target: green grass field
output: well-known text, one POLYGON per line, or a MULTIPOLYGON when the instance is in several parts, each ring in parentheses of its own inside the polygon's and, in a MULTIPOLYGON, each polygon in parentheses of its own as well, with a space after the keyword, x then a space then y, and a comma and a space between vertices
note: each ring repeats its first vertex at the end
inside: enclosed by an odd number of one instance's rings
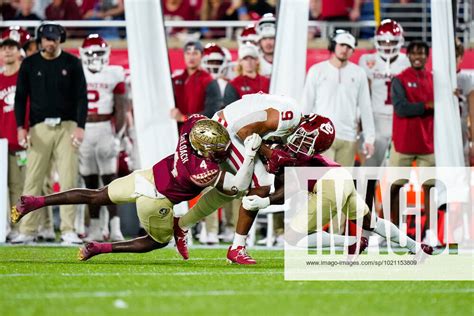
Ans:
POLYGON ((252 250, 251 254, 260 262, 255 266, 239 266, 225 264, 225 249, 191 249, 191 259, 187 262, 182 261, 174 250, 169 248, 146 254, 118 254, 98 256, 87 262, 76 261, 77 249, 57 247, 0 247, 0 315, 220 315, 429 315, 474 315, 474 284, 470 282, 306 282, 283 281, 283 250, 252 250))

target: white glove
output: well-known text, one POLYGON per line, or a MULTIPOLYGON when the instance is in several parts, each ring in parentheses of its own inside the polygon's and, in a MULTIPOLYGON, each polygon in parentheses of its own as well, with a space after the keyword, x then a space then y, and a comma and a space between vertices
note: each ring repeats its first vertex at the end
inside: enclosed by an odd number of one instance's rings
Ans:
POLYGON ((264 208, 268 207, 270 204, 270 198, 268 197, 263 198, 256 195, 253 195, 249 196, 245 196, 242 201, 243 208, 249 211, 257 211, 264 208))
POLYGON ((254 157, 256 154, 260 146, 262 141, 261 137, 258 134, 254 133, 253 134, 247 137, 244 142, 245 151, 245 155, 249 157, 254 157))

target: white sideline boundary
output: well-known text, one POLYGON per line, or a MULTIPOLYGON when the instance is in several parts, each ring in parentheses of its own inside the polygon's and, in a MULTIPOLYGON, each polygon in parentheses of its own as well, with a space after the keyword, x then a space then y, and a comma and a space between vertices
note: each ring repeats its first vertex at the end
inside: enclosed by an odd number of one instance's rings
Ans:
MULTIPOLYGON (((20 300, 27 300, 60 299, 87 299, 92 297, 99 298, 122 297, 120 298, 131 297, 188 297, 211 296, 252 296, 256 297, 265 296, 291 296, 314 295, 314 292, 303 293, 285 290, 281 291, 273 290, 267 292, 257 291, 219 290, 204 291, 198 290, 196 291, 162 291, 158 292, 142 291, 104 291, 88 292, 90 291, 66 293, 62 292, 51 292, 40 294, 23 294, 9 295, 9 299, 20 300)), ((378 289, 370 290, 365 290, 356 289, 352 290, 318 290, 317 295, 351 295, 370 294, 397 293, 398 289, 387 291, 378 289)), ((411 293, 422 294, 453 294, 474 293, 474 288, 468 289, 438 289, 422 290, 418 289, 411 293)))

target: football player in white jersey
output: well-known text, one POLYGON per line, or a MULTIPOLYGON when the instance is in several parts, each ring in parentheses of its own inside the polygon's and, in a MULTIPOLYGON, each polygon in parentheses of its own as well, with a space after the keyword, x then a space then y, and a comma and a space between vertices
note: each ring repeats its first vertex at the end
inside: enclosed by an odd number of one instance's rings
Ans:
MULTIPOLYGON (((122 67, 109 65, 110 47, 105 40, 96 34, 91 34, 84 40, 83 45, 79 49, 88 89, 88 114, 83 144, 79 147, 80 173, 84 179, 86 187, 90 189, 99 189, 99 175, 104 185, 107 185, 117 177, 117 161, 120 148, 120 141, 125 123, 127 104, 125 81, 125 72, 122 67), (115 116, 115 125, 111 122, 115 116)), ((99 215, 100 207, 95 205, 89 205, 91 221, 88 237, 89 240, 102 241, 105 236, 100 225, 99 215)), ((124 239, 120 227, 120 219, 115 205, 108 205, 108 209, 110 217, 110 240, 119 241, 124 239)), ((104 223, 108 227, 109 223, 104 223)))
POLYGON ((465 163, 466 166, 474 166, 474 148, 472 144, 474 136, 474 73, 459 69, 464 56, 464 48, 462 43, 458 38, 455 43, 455 49, 457 76, 457 89, 454 94, 458 97, 461 116, 461 123, 463 144, 463 148, 465 163), (470 122, 470 132, 469 130, 469 126, 468 122, 470 122))
POLYGON ((381 166, 385 160, 386 152, 391 141, 392 129, 393 106, 390 96, 390 91, 391 79, 410 66, 407 56, 399 51, 404 43, 403 30, 400 24, 393 20, 388 19, 382 21, 376 32, 374 39, 376 49, 376 53, 370 54, 365 54, 360 57, 359 64, 366 72, 369 79, 371 94, 372 107, 374 115, 375 131, 375 151, 373 155, 365 161, 365 166, 381 166))
POLYGON ((276 32, 276 21, 275 17, 272 13, 268 13, 263 15, 261 19, 257 22, 256 27, 261 55, 260 58, 260 74, 264 76, 270 77, 272 72, 272 66, 274 55, 275 42, 276 32))
MULTIPOLYGON (((213 118, 223 125, 229 132, 231 139, 231 156, 225 163, 227 168, 235 172, 240 169, 243 159, 244 146, 242 140, 246 138, 248 134, 257 133, 265 140, 286 142, 286 138, 294 132, 304 119, 295 100, 287 97, 259 93, 246 95, 241 99, 231 104, 215 114, 213 118)), ((250 188, 249 195, 268 196, 274 177, 273 172, 293 157, 281 150, 273 150, 263 144, 258 153, 268 159, 268 171, 260 158, 255 157, 254 171, 250 188)), ((248 211, 241 207, 239 213, 233 245, 229 247, 227 257, 229 261, 241 264, 253 264, 256 262, 246 253, 245 244, 248 233, 257 214, 253 211, 248 211)), ((185 215, 179 219, 178 224, 175 228, 175 234, 183 236, 188 228, 221 205, 212 205, 210 196, 214 197, 215 193, 210 191, 204 194, 193 208, 185 215)), ((179 251, 181 245, 177 244, 179 251)))
POLYGON ((232 61, 231 54, 226 48, 222 47, 215 43, 210 42, 206 45, 204 49, 202 61, 202 66, 206 71, 210 73, 217 82, 219 86, 222 95, 224 95, 224 91, 226 86, 229 81, 235 77, 233 69, 235 65, 232 61))

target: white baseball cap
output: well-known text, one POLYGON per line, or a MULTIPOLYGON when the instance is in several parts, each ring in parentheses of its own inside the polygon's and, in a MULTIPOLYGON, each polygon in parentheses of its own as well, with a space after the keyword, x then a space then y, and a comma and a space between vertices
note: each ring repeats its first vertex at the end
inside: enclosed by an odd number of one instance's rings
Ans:
POLYGON ((348 32, 340 32, 335 35, 334 40, 337 44, 345 44, 352 48, 353 49, 355 49, 356 45, 356 40, 354 36, 348 32))
POLYGON ((256 46, 249 43, 245 43, 244 45, 241 45, 238 51, 238 57, 239 59, 243 59, 249 56, 258 59, 259 56, 257 47, 256 46))

